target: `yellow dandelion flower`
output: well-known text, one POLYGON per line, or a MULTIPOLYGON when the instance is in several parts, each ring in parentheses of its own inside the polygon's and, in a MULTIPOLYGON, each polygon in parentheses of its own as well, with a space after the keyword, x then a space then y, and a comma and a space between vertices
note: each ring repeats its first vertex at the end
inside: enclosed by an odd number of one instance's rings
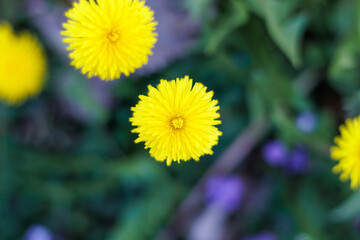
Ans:
POLYGON ((19 35, 15 35, 10 25, 6 23, 0 24, 0 98, 6 103, 10 105, 17 104, 28 98, 37 94, 41 89, 43 85, 46 68, 46 63, 43 51, 40 45, 36 39, 28 33, 24 32, 19 35))
POLYGON ((340 178, 343 182, 350 179, 351 183, 351 188, 355 189, 360 186, 360 116, 353 119, 347 119, 344 125, 340 125, 340 136, 335 137, 334 141, 336 145, 331 148, 331 158, 339 162, 333 169, 334 173, 341 173, 340 178))
POLYGON ((104 80, 113 80, 120 77, 122 73, 127 76, 148 62, 148 55, 152 54, 152 49, 157 40, 157 36, 155 32, 156 23, 154 20, 154 14, 152 10, 146 6, 144 1, 140 0, 79 0, 79 2, 75 2, 72 8, 64 14, 70 19, 62 25, 65 29, 62 33, 65 37, 63 41, 68 44, 67 50, 71 51, 69 56, 72 60, 71 64, 89 77, 98 76, 104 80))
POLYGON ((223 134, 214 126, 222 123, 218 119, 221 115, 216 111, 219 110, 218 101, 212 99, 213 95, 212 91, 206 93, 206 88, 200 83, 193 84, 193 80, 186 76, 183 78, 170 81, 161 80, 159 85, 155 88, 151 86, 148 87, 148 96, 139 95, 140 101, 135 107, 131 108, 133 112, 133 117, 129 119, 136 128, 131 131, 138 134, 138 138, 134 142, 145 142, 145 149, 150 148, 150 155, 158 161, 162 161, 166 160, 167 165, 171 165, 172 161, 180 162, 180 160, 187 161, 191 159, 198 161, 200 156, 207 154, 213 154, 212 147, 218 143, 218 138, 223 134))

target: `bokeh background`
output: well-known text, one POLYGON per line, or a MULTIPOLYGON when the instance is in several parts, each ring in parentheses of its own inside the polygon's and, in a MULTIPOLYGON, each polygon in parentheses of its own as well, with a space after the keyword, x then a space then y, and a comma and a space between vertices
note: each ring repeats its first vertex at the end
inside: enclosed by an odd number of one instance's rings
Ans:
POLYGON ((360 112, 360 0, 147 0, 147 4, 154 10, 159 38, 148 64, 129 77, 109 82, 87 78, 71 67, 60 33, 65 11, 71 6, 71 0, 0 0, 0 20, 10 22, 17 31, 28 30, 39 38, 46 52, 48 71, 45 88, 38 96, 27 101, 21 106, 11 107, 1 104, 0 123, 0 239, 51 240, 181 240, 360 240, 360 191, 350 191, 349 182, 342 183, 331 170, 335 163, 329 159, 329 150, 339 125, 347 117, 357 116, 360 112), (202 157, 200 162, 191 161, 169 167, 152 159, 141 144, 135 144, 129 121, 130 109, 138 100, 138 94, 147 94, 147 84, 156 85, 160 79, 172 79, 189 74, 194 80, 205 84, 219 101, 223 135, 214 150, 214 155, 202 157))

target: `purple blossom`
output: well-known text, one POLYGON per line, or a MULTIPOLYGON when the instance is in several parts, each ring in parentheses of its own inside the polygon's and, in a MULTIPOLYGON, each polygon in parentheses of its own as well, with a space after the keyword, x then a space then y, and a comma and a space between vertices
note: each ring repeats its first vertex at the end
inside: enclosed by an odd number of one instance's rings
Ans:
POLYGON ((30 226, 24 235, 23 239, 26 240, 53 240, 52 235, 49 229, 44 226, 40 225, 34 225, 30 226))
POLYGON ((305 147, 301 147, 299 146, 295 148, 294 148, 289 157, 285 166, 285 171, 286 169, 289 173, 296 174, 300 174, 305 173, 309 170, 310 164, 310 160, 308 151, 305 147))
POLYGON ((269 232, 265 231, 267 232, 262 232, 258 234, 254 235, 248 236, 243 237, 242 240, 276 240, 278 239, 273 233, 269 232))
POLYGON ((245 190, 245 185, 244 181, 240 178, 236 176, 212 176, 207 182, 205 188, 205 194, 206 202, 211 205, 216 205, 220 207, 224 210, 230 212, 234 211, 240 206, 245 190))
POLYGON ((283 166, 288 156, 288 150, 284 143, 278 140, 274 140, 269 142, 263 147, 263 157, 268 164, 272 166, 283 166))
POLYGON ((296 125, 299 130, 303 133, 308 134, 314 132, 315 128, 316 130, 317 122, 317 116, 311 111, 304 111, 297 116, 296 121, 296 125))

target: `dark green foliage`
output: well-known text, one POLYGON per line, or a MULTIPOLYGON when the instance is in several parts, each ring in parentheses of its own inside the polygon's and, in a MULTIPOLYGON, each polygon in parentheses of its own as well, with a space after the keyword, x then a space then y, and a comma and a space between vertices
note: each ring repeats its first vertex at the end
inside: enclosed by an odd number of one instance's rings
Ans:
MULTIPOLYGON (((189 11, 191 17, 202 24, 192 51, 153 75, 124 77, 111 84, 109 105, 97 101, 86 77, 70 67, 69 62, 46 41, 46 37, 25 10, 26 1, 8 1, 0 1, 0 19, 9 21, 18 29, 29 28, 38 35, 46 49, 49 66, 48 84, 41 94, 20 107, 0 107, 0 239, 20 239, 31 224, 44 224, 55 234, 67 239, 149 240, 155 238, 172 221, 172 217, 191 190, 243 130, 261 117, 269 126, 249 156, 233 170, 234 174, 244 177, 249 184, 247 196, 259 196, 262 208, 246 203, 227 220, 228 239, 240 239, 244 235, 268 229, 277 234, 281 240, 297 239, 330 240, 354 240, 360 238, 353 225, 354 219, 360 215, 360 193, 350 191, 349 183, 341 183, 331 171, 333 164, 329 157, 329 150, 340 123, 347 117, 360 115, 360 0, 194 0, 180 1, 176 6, 181 10, 189 11), (223 135, 212 156, 204 156, 199 163, 189 162, 169 167, 152 159, 142 144, 134 144, 136 135, 131 133, 132 127, 128 120, 131 115, 130 109, 138 100, 138 95, 147 93, 147 85, 156 85, 161 78, 172 79, 188 75, 214 91, 214 98, 219 99, 223 135), (302 144, 310 150, 311 170, 304 175, 291 175, 267 165, 260 154, 262 145, 272 138, 282 139, 289 148, 302 144), (309 134, 301 133, 295 123, 296 115, 306 110, 314 111, 318 117, 317 129, 309 134), (65 87, 58 88, 64 72, 71 79, 65 87), (65 99, 75 109, 70 113, 63 112, 65 99), (81 111, 81 118, 75 115, 81 111)), ((49 2, 52 10, 65 5, 68 1, 54 0, 49 2)), ((174 239, 186 239, 186 231, 174 232, 174 239)), ((207 207, 202 203, 198 213, 207 207)), ((203 193, 197 201, 203 202, 203 193)))

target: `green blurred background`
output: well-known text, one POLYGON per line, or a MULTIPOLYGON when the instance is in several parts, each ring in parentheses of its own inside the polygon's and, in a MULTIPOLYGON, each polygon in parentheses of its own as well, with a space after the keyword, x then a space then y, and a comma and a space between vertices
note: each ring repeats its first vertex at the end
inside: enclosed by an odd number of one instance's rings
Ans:
POLYGON ((71 0, 0 0, 0 20, 9 22, 18 31, 29 30, 39 38, 46 52, 48 67, 47 83, 40 95, 17 107, 1 105, 0 120, 0 239, 53 240, 81 239, 94 240, 173 240, 178 239, 201 240, 274 240, 360 240, 360 191, 350 191, 349 182, 342 183, 331 170, 335 163, 330 160, 328 152, 339 125, 347 117, 357 116, 360 112, 360 0, 147 0, 147 4, 154 10, 158 26, 159 40, 147 65, 131 76, 108 82, 97 79, 87 79, 71 67, 60 33, 65 11, 71 7, 71 0), (136 134, 131 133, 130 108, 137 103, 139 94, 147 94, 147 85, 157 85, 160 79, 173 79, 186 75, 203 84, 215 93, 214 98, 219 100, 223 136, 214 148, 214 155, 202 157, 200 162, 192 161, 167 167, 151 158, 141 144, 134 144, 136 134), (271 161, 283 153, 286 166, 271 161), (235 179, 235 185, 227 184, 228 178, 235 179))

